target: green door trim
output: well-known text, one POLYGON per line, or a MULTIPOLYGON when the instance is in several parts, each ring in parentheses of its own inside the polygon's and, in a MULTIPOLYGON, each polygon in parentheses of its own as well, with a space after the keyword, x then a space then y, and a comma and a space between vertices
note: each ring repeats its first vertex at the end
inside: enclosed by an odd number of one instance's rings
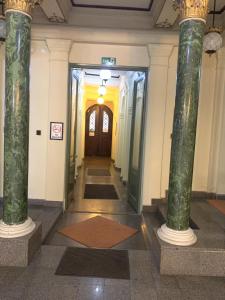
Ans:
POLYGON ((142 186, 143 172, 144 168, 143 167, 144 161, 143 159, 144 155, 145 133, 146 108, 147 90, 148 74, 145 73, 138 78, 134 80, 133 98, 133 102, 132 123, 131 128, 130 149, 129 169, 128 176, 128 191, 129 189, 129 184, 131 173, 132 162, 133 156, 133 148, 134 136, 132 136, 132 133, 134 133, 135 121, 136 107, 134 107, 134 102, 137 95, 137 91, 138 83, 144 80, 144 91, 143 96, 142 111, 141 130, 139 148, 139 157, 138 159, 140 168, 138 172, 139 179, 138 192, 138 201, 136 206, 136 200, 135 202, 131 193, 129 196, 129 201, 130 205, 134 208, 137 213, 141 213, 142 205, 142 186))
MULTIPOLYGON (((74 142, 74 157, 76 162, 76 145, 77 125, 76 127, 77 122, 78 94, 79 78, 78 78, 72 74, 73 69, 69 67, 68 89, 67 116, 67 120, 66 149, 66 154, 65 175, 64 186, 65 184, 64 193, 65 200, 64 209, 68 209, 69 204, 68 195, 69 191, 68 187, 69 183, 70 165, 70 158, 71 138, 71 130, 72 110, 72 87, 73 79, 74 77, 76 81, 77 79, 76 95, 75 106, 76 104, 75 120, 74 129, 75 127, 74 133, 75 137, 74 142)), ((75 169, 76 165, 74 168, 75 169)))

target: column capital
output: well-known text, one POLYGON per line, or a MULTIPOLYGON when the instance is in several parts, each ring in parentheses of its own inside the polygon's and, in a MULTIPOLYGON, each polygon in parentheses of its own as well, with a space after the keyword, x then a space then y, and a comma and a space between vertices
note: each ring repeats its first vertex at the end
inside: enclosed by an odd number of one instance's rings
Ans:
POLYGON ((171 56, 174 46, 175 45, 167 44, 149 44, 148 47, 148 52, 150 59, 150 66, 155 65, 168 66, 169 62, 169 57, 171 56))
POLYGON ((71 40, 50 39, 49 39, 46 40, 46 41, 48 48, 50 52, 50 59, 53 60, 57 60, 61 61, 68 60, 68 58, 69 52, 71 48, 72 42, 71 40))
POLYGON ((31 13, 33 8, 34 8, 36 4, 40 4, 42 0, 6 0, 5 3, 5 10, 6 12, 11 10, 16 11, 18 11, 27 15, 31 17, 31 13))
POLYGON ((208 12, 208 4, 209 0, 175 0, 179 6, 181 18, 181 22, 183 22, 190 19, 198 19, 204 21, 202 22, 206 22, 206 20, 208 12))

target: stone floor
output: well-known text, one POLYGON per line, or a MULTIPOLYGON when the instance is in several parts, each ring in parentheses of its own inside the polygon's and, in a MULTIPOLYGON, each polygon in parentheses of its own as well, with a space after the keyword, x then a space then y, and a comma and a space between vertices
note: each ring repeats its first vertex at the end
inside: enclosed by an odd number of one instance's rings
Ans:
POLYGON ((74 223, 80 222, 93 217, 100 215, 104 217, 109 219, 114 220, 122 224, 130 226, 138 230, 138 233, 112 248, 115 249, 126 249, 145 250, 149 249, 149 244, 146 233, 143 229, 144 224, 143 219, 141 215, 131 215, 119 214, 115 215, 107 214, 85 213, 76 213, 66 212, 58 221, 51 232, 46 239, 45 244, 50 245, 66 246, 85 247, 73 240, 57 232, 57 230, 61 229, 66 226, 70 225, 74 223))
POLYGON ((84 161, 84 166, 80 169, 72 197, 73 199, 70 205, 68 210, 71 212, 101 213, 118 214, 134 214, 134 211, 127 201, 127 192, 126 188, 120 179, 120 173, 115 169, 111 160, 107 158, 86 158, 84 161), (119 200, 97 200, 83 199, 84 192, 84 188, 85 184, 112 184, 114 185, 119 196, 119 200), (87 169, 89 168, 95 169, 98 168, 109 169, 112 176, 87 176, 87 169))
POLYGON ((97 299, 118 300, 144 300, 157 299, 170 300, 200 299, 209 300, 213 299, 220 300, 224 299, 225 291, 225 278, 200 277, 182 276, 160 276, 155 264, 151 251, 133 250, 129 250, 129 255, 131 278, 130 280, 118 280, 98 278, 93 278, 69 276, 59 276, 54 274, 60 260, 66 248, 62 246, 43 246, 29 267, 25 269, 21 268, 0 268, 0 299, 5 300, 22 299, 42 299, 40 300, 50 299, 55 300, 60 299, 93 300, 97 299))
MULTIPOLYGON (((149 228, 159 228, 161 220, 153 213, 145 213, 141 216, 135 214, 126 201, 124 189, 115 170, 111 178, 100 178, 88 177, 84 171, 75 195, 78 201, 71 204, 69 211, 60 216, 61 212, 60 208, 44 207, 31 207, 29 213, 34 220, 41 220, 43 224, 43 244, 28 268, 14 268, 0 267, 0 300, 28 299, 53 300, 95 300, 99 299, 116 300, 150 300, 159 299, 184 300, 188 299, 219 300, 225 299, 225 278, 215 277, 185 276, 164 276, 160 275, 149 241, 149 228), (97 278, 54 275, 57 267, 67 247, 83 247, 82 245, 61 235, 56 231, 62 227, 97 215, 101 215, 138 229, 139 233, 113 248, 116 249, 127 249, 129 254, 130 274, 130 280, 118 280, 107 278, 97 278), (114 183, 121 198, 119 202, 115 201, 106 205, 102 200, 91 201, 82 199, 84 182, 95 183, 101 181, 114 183)), ((199 227, 207 228, 211 237, 214 233, 218 244, 218 231, 220 237, 225 228, 225 217, 219 212, 204 201, 195 202, 192 214, 199 227)), ((91 162, 87 165, 96 167, 95 163, 91 162)))

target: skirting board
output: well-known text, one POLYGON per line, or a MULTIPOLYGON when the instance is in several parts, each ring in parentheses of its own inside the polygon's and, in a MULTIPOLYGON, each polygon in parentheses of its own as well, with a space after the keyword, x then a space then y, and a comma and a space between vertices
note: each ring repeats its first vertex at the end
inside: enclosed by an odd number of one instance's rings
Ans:
MULTIPOLYGON (((203 199, 201 200, 216 199, 221 200, 225 200, 225 194, 219 194, 207 192, 201 191, 192 191, 192 199, 195 200, 195 199, 198 200, 203 199)), ((168 195, 168 190, 166 190, 166 196, 165 198, 153 199, 152 200, 153 202, 164 201, 167 199, 168 195)))
MULTIPOLYGON (((192 194, 193 201, 198 200, 206 200, 210 199, 225 200, 225 194, 220 194, 212 193, 197 191, 193 191, 192 194)), ((167 203, 167 199, 168 191, 166 191, 166 198, 164 198, 152 199, 152 205, 144 205, 143 208, 143 212, 156 212, 157 210, 157 206, 158 204, 167 203)))
MULTIPOLYGON (((63 202, 57 201, 50 201, 42 199, 28 199, 28 205, 38 205, 42 206, 55 207, 61 207, 63 206, 63 202)), ((2 204, 3 200, 2 196, 1 198, 0 196, 0 205, 2 204)))

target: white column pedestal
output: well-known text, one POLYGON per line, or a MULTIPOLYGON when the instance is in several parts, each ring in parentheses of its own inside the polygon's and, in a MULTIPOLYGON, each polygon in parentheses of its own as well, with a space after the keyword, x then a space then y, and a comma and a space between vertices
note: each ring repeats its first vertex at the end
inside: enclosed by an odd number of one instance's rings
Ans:
POLYGON ((32 232, 35 228, 36 225, 30 217, 28 217, 28 218, 23 224, 15 225, 11 225, 5 224, 1 219, 0 224, 0 238, 15 238, 25 236, 32 232))
POLYGON ((190 228, 187 230, 179 231, 171 229, 165 224, 158 229, 157 233, 160 239, 168 243, 173 245, 184 246, 189 246, 194 244, 197 242, 197 238, 193 230, 190 228))

